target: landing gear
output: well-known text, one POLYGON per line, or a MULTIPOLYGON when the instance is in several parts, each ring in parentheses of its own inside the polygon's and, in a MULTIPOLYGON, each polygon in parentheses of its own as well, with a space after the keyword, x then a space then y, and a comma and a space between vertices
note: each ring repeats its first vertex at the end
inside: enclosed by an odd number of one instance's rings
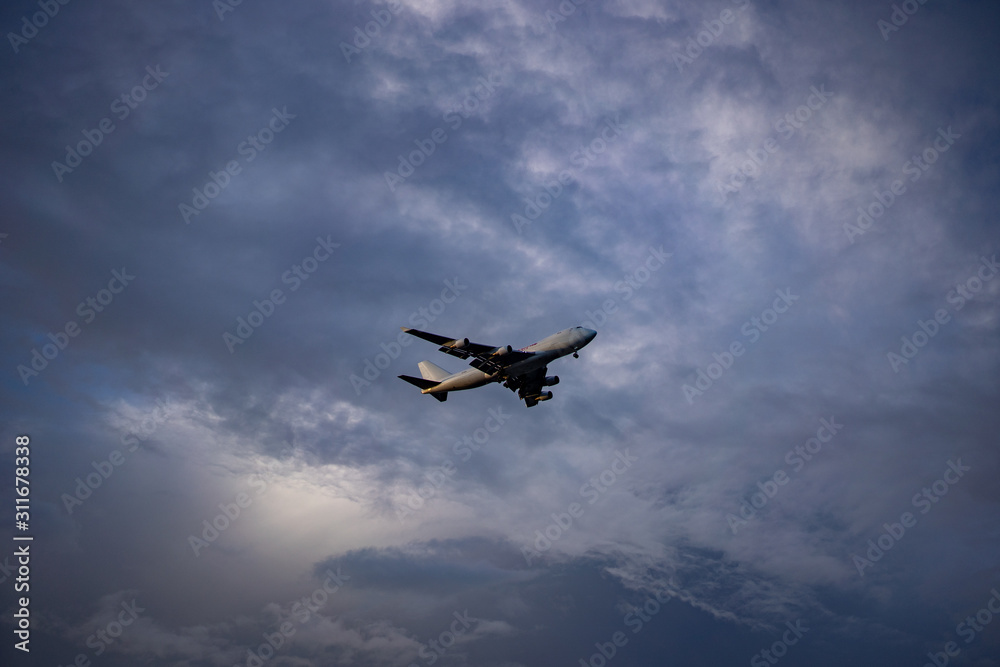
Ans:
POLYGON ((572 356, 575 358, 579 358, 579 356, 577 352, 574 352, 572 356))

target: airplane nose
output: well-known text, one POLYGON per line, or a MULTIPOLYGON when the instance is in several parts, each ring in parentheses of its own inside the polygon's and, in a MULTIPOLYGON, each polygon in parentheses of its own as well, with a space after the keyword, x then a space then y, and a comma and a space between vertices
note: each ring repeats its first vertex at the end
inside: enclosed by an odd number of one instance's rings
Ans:
POLYGON ((589 329, 584 329, 586 340, 588 343, 596 337, 597 333, 595 330, 589 329))

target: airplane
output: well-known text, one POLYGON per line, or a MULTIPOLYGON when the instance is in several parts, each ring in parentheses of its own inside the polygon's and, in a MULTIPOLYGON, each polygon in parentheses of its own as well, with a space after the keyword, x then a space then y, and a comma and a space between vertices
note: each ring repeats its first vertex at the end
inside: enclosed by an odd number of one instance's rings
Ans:
POLYGON ((422 394, 429 394, 441 402, 447 400, 448 392, 476 388, 494 382, 502 382, 504 386, 517 392, 528 408, 553 397, 552 391, 543 391, 543 387, 559 384, 559 376, 546 377, 547 363, 572 353, 573 357, 578 358, 578 351, 594 339, 596 331, 578 326, 563 330, 529 346, 514 351, 510 345, 498 347, 470 342, 468 338, 454 339, 401 326, 402 331, 440 346, 439 351, 463 359, 474 358, 470 362, 471 368, 453 374, 428 361, 421 361, 418 365, 422 378, 399 375, 401 379, 420 388, 422 394))

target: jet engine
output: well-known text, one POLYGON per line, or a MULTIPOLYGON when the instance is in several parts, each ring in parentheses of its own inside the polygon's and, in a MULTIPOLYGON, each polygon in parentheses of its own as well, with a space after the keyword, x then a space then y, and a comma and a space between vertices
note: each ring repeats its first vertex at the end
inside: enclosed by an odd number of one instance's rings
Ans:
POLYGON ((443 346, 446 347, 456 349, 462 349, 470 343, 468 337, 463 339, 456 339, 449 342, 443 346))
POLYGON ((543 386, 553 386, 559 384, 560 380, 558 376, 546 376, 543 382, 543 386))
POLYGON ((542 393, 534 399, 539 402, 551 399, 553 397, 553 393, 550 391, 542 393))
POLYGON ((506 346, 503 346, 496 348, 490 352, 490 356, 501 356, 512 352, 512 348, 511 344, 506 346))

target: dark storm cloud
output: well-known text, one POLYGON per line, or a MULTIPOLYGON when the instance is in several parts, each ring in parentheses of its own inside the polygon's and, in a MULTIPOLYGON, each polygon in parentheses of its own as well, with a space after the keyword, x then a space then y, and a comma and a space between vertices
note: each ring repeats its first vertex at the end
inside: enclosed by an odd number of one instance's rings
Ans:
MULTIPOLYGON (((998 327, 996 261, 997 64, 989 29, 996 10, 985 2, 886 4, 619 0, 606 3, 339 3, 298 7, 200 2, 162 7, 67 4, 7 54, 2 164, 6 221, 0 232, 6 461, 12 464, 14 434, 32 435, 35 659, 66 665, 82 653, 103 664, 297 664, 512 664, 767 661, 762 650, 788 664, 918 664, 953 640, 972 661, 996 653, 994 626, 959 625, 986 605, 997 582, 995 539, 998 327), (516 348, 585 321, 600 333, 581 355, 554 363, 556 400, 527 410, 499 386, 486 387, 438 404, 395 378, 427 358, 454 372, 463 364, 398 331, 401 325, 516 348), (133 600, 145 610, 101 653, 86 641, 133 600), (346 577, 332 594, 329 570, 346 577)), ((3 26, 17 35, 40 9, 30 2, 3 9, 3 26)))

